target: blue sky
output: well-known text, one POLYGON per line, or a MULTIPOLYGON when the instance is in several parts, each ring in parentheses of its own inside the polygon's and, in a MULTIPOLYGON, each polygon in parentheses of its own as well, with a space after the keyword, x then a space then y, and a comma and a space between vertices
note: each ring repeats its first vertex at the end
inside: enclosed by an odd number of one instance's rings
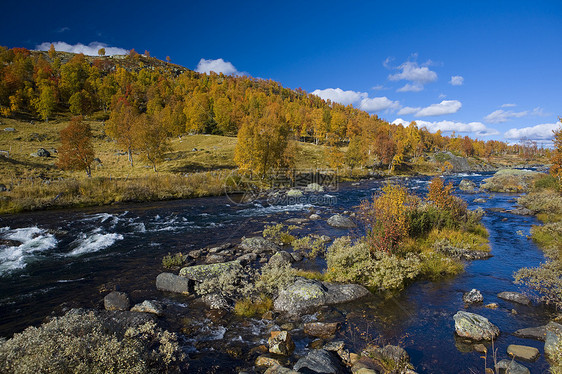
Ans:
POLYGON ((69 2, 21 1, 2 4, 5 16, 0 26, 0 45, 35 49, 43 43, 60 42, 59 49, 97 51, 98 43, 125 50, 150 51, 151 55, 163 59, 168 56, 176 63, 192 69, 213 70, 273 79, 290 88, 300 87, 306 91, 369 111, 391 122, 409 122, 414 120, 432 130, 456 131, 476 138, 515 141, 526 138, 548 141, 562 111, 562 1, 348 1, 291 1, 275 2, 253 1, 176 1, 159 3, 137 0, 108 2, 69 2))

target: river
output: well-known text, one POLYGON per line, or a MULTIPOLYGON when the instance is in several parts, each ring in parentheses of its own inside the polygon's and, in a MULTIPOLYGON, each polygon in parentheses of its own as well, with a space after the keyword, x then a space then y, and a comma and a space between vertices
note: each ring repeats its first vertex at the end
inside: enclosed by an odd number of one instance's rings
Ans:
MULTIPOLYGON (((210 342, 208 347, 200 344, 190 352, 202 373, 205 367, 226 365, 225 372, 245 363, 225 356, 204 353, 218 345, 236 344, 248 348, 266 340, 268 331, 277 327, 266 321, 256 320, 245 321, 229 318, 214 323, 202 308, 192 307, 193 297, 163 295, 155 289, 155 277, 162 271, 161 258, 168 253, 185 252, 211 245, 239 241, 242 236, 257 235, 265 224, 307 216, 312 209, 322 216, 322 220, 308 222, 299 230, 303 234, 313 232, 333 237, 345 235, 350 232, 329 227, 324 220, 334 213, 353 210, 361 201, 380 189, 384 182, 380 180, 368 180, 358 183, 343 183, 336 191, 308 193, 299 201, 255 202, 239 205, 225 197, 120 205, 110 207, 25 213, 0 217, 0 336, 8 337, 30 325, 39 325, 48 315, 57 315, 72 307, 101 308, 104 294, 116 287, 128 293, 134 303, 150 298, 164 299, 182 314, 200 320, 200 329, 183 338, 187 348, 198 340, 210 342)), ((539 223, 534 217, 518 216, 492 208, 512 209, 515 194, 470 194, 457 190, 456 194, 466 200, 471 210, 481 206, 486 212, 482 222, 490 233, 491 258, 467 263, 465 272, 453 278, 437 282, 417 281, 399 295, 388 299, 371 297, 356 303, 329 308, 330 318, 343 323, 336 339, 342 339, 354 350, 371 341, 403 345, 418 373, 484 373, 484 362, 478 353, 469 351, 455 340, 453 314, 465 309, 461 294, 474 288, 482 292, 485 304, 497 301, 501 308, 493 310, 480 305, 469 306, 466 310, 485 316, 503 332, 495 343, 499 358, 507 358, 507 344, 521 344, 537 347, 543 353, 543 343, 516 337, 510 334, 517 329, 545 324, 552 315, 545 307, 513 304, 496 297, 497 292, 520 290, 513 283, 513 273, 523 266, 537 266, 544 258, 542 253, 527 236, 532 225, 539 223), (487 198, 486 203, 475 203, 474 198, 487 198)), ((400 179, 414 193, 425 194, 430 177, 400 179)), ((478 183, 492 173, 471 173, 445 177, 457 186, 464 177, 478 183)), ((543 355, 535 363, 523 363, 534 372, 546 372, 548 365, 543 355)), ((305 352, 310 339, 296 332, 297 353, 305 352)), ((302 266, 322 266, 318 262, 302 266)), ((313 315, 304 317, 313 320, 319 316, 313 315)))

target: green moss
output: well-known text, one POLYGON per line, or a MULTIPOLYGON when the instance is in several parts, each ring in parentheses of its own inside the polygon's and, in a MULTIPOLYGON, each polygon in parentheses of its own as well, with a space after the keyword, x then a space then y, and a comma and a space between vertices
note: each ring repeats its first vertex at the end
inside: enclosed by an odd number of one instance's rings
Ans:
POLYGON ((243 317, 249 318, 263 315, 266 312, 272 309, 273 305, 273 300, 269 297, 262 294, 256 299, 246 298, 239 300, 235 303, 234 310, 237 315, 243 317))

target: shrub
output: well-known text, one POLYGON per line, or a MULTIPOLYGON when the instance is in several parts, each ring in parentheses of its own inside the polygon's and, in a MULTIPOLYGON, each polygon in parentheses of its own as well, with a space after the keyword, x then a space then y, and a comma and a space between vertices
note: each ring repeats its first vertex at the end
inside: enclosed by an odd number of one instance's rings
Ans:
POLYGON ((316 238, 310 235, 306 235, 308 236, 293 240, 292 245, 294 250, 303 251, 308 258, 316 258, 320 254, 324 254, 326 249, 326 242, 321 238, 316 238))
POLYGON ((169 253, 163 257, 162 262, 163 267, 168 268, 172 268, 181 267, 184 263, 185 259, 184 255, 180 252, 173 254, 173 255, 169 253))
POLYGON ((447 246, 461 249, 479 251, 490 251, 488 239, 473 233, 457 230, 446 229, 440 230, 434 229, 430 233, 427 240, 430 246, 436 249, 438 249, 443 246, 447 246))
POLYGON ((455 221, 450 211, 438 207, 432 204, 423 204, 417 209, 411 210, 408 215, 409 227, 409 237, 418 237, 426 235, 434 228, 454 228, 458 226, 458 221, 455 221))
POLYGON ((290 264, 270 264, 268 263, 262 267, 260 276, 258 278, 255 284, 255 289, 259 292, 269 295, 274 295, 281 289, 292 283, 295 277, 293 269, 290 264))
POLYGON ((545 175, 540 178, 536 180, 535 179, 534 185, 535 189, 541 190, 548 189, 556 191, 560 190, 559 189, 558 179, 551 175, 545 175))
POLYGON ((295 276, 314 280, 324 281, 326 280, 326 276, 322 273, 317 271, 307 270, 296 270, 295 272, 295 276))
POLYGON ((562 197, 560 194, 553 191, 546 190, 539 192, 533 192, 519 198, 517 203, 537 213, 539 218, 543 221, 550 222, 557 221, 562 219, 562 197))
POLYGON ((442 254, 433 252, 430 252, 421 254, 421 276, 431 280, 436 280, 448 276, 459 274, 464 270, 464 266, 460 261, 447 257, 442 254))
POLYGON ((273 300, 269 297, 263 294, 255 299, 248 297, 239 300, 235 303, 234 310, 237 315, 243 317, 250 317, 261 316, 266 312, 272 309, 273 305, 273 300))
POLYGON ((202 282, 195 285, 195 291, 200 295, 212 294, 216 293, 226 297, 233 298, 249 296, 253 291, 253 282, 254 274, 248 269, 244 269, 241 264, 238 263, 222 273, 217 277, 207 279, 202 282))
POLYGON ((290 226, 286 226, 283 224, 277 224, 275 225, 268 225, 264 227, 263 232, 263 237, 273 241, 273 242, 278 243, 282 245, 289 245, 295 240, 294 236, 289 233, 298 227, 292 225, 290 226))
POLYGON ((39 327, 30 327, 0 345, 0 372, 9 373, 101 373, 116 372, 153 373, 171 371, 178 371, 184 356, 177 342, 176 335, 158 328, 154 322, 149 322, 139 326, 128 328, 122 337, 109 329, 106 322, 92 311, 88 313, 72 311, 63 316, 52 320, 39 327))
POLYGON ((515 274, 515 283, 526 285, 537 293, 538 298, 549 304, 555 305, 558 308, 562 308, 562 280, 560 276, 562 273, 562 264, 557 260, 548 260, 536 268, 523 268, 518 270, 515 274))
POLYGON ((556 256, 558 259, 562 248, 562 222, 557 222, 555 223, 549 223, 542 226, 534 226, 531 228, 531 232, 533 240, 538 244, 551 256, 556 256))
POLYGON ((467 207, 466 203, 461 199, 452 195, 453 186, 452 182, 445 186, 443 180, 443 179, 437 177, 431 180, 426 200, 433 202, 438 208, 449 211, 453 219, 459 219, 466 215, 467 207))

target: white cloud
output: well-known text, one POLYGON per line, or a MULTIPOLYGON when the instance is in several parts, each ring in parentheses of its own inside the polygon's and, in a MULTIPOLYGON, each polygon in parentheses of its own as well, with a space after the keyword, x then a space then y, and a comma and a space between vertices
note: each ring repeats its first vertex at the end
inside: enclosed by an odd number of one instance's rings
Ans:
POLYGON ((394 110, 399 109, 400 105, 398 101, 393 101, 385 97, 377 97, 373 98, 366 98, 362 99, 359 108, 362 110, 369 112, 375 112, 383 110, 394 110))
POLYGON ((514 107, 517 105, 513 103, 507 103, 500 106, 503 108, 510 107, 514 107))
POLYGON ((506 122, 512 118, 519 118, 528 115, 528 111, 517 112, 509 111, 505 111, 501 109, 500 109, 491 113, 484 117, 484 121, 491 123, 502 123, 506 122))
POLYGON ((59 33, 64 33, 62 32, 70 31, 70 28, 68 27, 61 27, 57 29, 56 32, 59 33))
POLYGON ((451 76, 449 83, 454 86, 459 86, 463 84, 464 80, 465 79, 461 76, 451 76))
POLYGON ((385 85, 377 85, 375 86, 374 86, 370 89, 375 90, 383 90, 387 88, 383 86, 385 85))
POLYGON ((559 128, 562 124, 561 121, 553 124, 541 124, 534 126, 530 127, 518 128, 513 128, 504 133, 504 138, 512 140, 551 140, 553 137, 553 131, 559 128))
MULTIPOLYGON (((499 131, 486 127, 482 122, 473 122, 467 123, 451 121, 427 122, 429 121, 415 120, 419 128, 427 128, 430 132, 434 133, 440 130, 444 133, 452 133, 453 131, 457 133, 474 133, 477 135, 484 136, 497 135, 499 131)), ((406 126, 410 123, 400 118, 399 118, 392 122, 394 124, 402 124, 406 126)))
MULTIPOLYGON (((423 90, 424 83, 425 84, 433 82, 437 80, 437 74, 428 68, 430 61, 421 66, 415 61, 407 61, 395 68, 402 71, 395 74, 390 74, 388 77, 389 80, 394 81, 406 80, 412 82, 400 88, 397 92, 418 92, 423 90)), ((388 68, 390 65, 391 60, 387 59, 383 65, 388 68)))
POLYGON ((422 109, 419 107, 405 107, 401 109, 400 109, 397 114, 400 115, 407 115, 416 113, 422 109))
POLYGON ((363 92, 358 92, 350 90, 345 91, 339 88, 329 88, 321 90, 319 89, 313 91, 312 94, 316 95, 325 100, 330 100, 333 102, 339 103, 343 105, 347 105, 359 102, 361 100, 368 97, 368 94, 363 92))
POLYGON ((448 96, 442 93, 438 96, 439 99, 443 99, 447 97, 448 96))
POLYGON ((209 73, 212 71, 218 74, 222 73, 226 75, 242 75, 234 66, 231 62, 225 61, 221 58, 213 60, 211 59, 207 60, 202 58, 199 62, 197 66, 195 71, 202 73, 209 73))
POLYGON ((414 83, 413 84, 407 83, 407 84, 397 90, 397 92, 417 92, 422 91, 424 87, 423 86, 422 84, 414 83))
MULTIPOLYGON (((79 43, 72 45, 61 41, 52 43, 54 46, 56 51, 76 53, 82 53, 89 56, 98 56, 98 50, 105 47, 106 55, 125 55, 129 53, 129 51, 123 48, 111 47, 104 43, 98 42, 93 42, 86 45, 79 43)), ((50 47, 51 42, 45 42, 36 46, 36 49, 42 51, 48 51, 50 47)))
POLYGON ((437 104, 433 104, 427 107, 421 109, 415 114, 417 117, 436 116, 455 113, 459 110, 462 106, 461 102, 457 100, 444 100, 437 104))

